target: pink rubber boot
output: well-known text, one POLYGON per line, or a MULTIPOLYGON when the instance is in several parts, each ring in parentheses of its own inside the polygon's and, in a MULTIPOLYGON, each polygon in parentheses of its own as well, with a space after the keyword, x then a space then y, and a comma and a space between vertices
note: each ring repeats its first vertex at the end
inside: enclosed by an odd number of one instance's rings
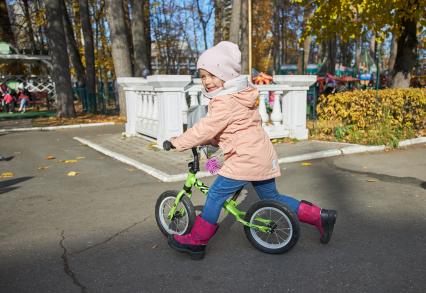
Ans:
POLYGON ((213 236, 218 228, 218 224, 211 224, 205 220, 201 216, 197 216, 193 227, 190 233, 185 235, 169 235, 168 239, 168 243, 170 247, 176 250, 181 252, 185 252, 190 254, 192 259, 202 259, 205 253, 205 249, 208 242, 213 236))
POLYGON ((298 217, 301 222, 310 224, 316 226, 320 233, 320 242, 324 244, 328 243, 330 241, 337 216, 337 211, 333 210, 322 209, 318 207, 307 201, 302 200, 299 206, 298 217))

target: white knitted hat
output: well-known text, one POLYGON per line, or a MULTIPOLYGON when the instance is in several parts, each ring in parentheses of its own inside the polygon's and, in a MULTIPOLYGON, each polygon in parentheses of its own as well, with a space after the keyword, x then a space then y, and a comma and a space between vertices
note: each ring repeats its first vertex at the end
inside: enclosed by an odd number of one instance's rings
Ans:
POLYGON ((231 42, 227 41, 222 41, 215 46, 203 52, 199 58, 197 64, 197 69, 204 69, 224 81, 230 80, 239 76, 241 71, 241 53, 237 45, 231 42))

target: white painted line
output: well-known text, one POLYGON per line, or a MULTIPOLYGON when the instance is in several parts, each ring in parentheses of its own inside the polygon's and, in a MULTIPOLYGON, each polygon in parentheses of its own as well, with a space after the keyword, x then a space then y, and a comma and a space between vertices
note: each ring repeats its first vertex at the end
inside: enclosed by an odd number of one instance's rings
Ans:
POLYGON ((12 132, 33 131, 45 131, 61 129, 83 128, 88 127, 93 127, 111 125, 115 125, 115 122, 102 122, 98 123, 93 123, 81 124, 67 125, 57 126, 37 127, 20 128, 0 129, 0 132, 12 132))
MULTIPOLYGON (((74 137, 74 139, 85 145, 86 145, 100 152, 117 160, 132 166, 143 171, 156 178, 164 182, 173 182, 182 181, 186 179, 188 173, 184 173, 173 175, 168 174, 163 172, 148 165, 139 162, 124 155, 109 150, 84 138, 74 137)), ((204 177, 211 176, 211 174, 207 172, 199 172, 196 177, 200 178, 204 177)))

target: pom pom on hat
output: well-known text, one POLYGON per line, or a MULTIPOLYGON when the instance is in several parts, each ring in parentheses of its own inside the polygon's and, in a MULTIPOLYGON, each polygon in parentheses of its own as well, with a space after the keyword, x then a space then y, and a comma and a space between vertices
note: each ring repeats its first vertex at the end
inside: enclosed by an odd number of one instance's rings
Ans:
POLYGON ((197 69, 204 69, 224 81, 230 80, 239 76, 241 71, 241 53, 237 45, 231 42, 227 41, 222 41, 215 46, 203 52, 199 58, 197 64, 197 69))

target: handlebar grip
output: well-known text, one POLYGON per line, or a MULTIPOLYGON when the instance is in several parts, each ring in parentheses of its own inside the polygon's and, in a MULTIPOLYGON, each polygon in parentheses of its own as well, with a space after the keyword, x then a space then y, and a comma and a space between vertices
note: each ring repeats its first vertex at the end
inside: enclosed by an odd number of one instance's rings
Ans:
POLYGON ((166 139, 163 143, 163 149, 167 151, 169 151, 171 149, 175 149, 175 148, 171 142, 167 140, 166 139))

